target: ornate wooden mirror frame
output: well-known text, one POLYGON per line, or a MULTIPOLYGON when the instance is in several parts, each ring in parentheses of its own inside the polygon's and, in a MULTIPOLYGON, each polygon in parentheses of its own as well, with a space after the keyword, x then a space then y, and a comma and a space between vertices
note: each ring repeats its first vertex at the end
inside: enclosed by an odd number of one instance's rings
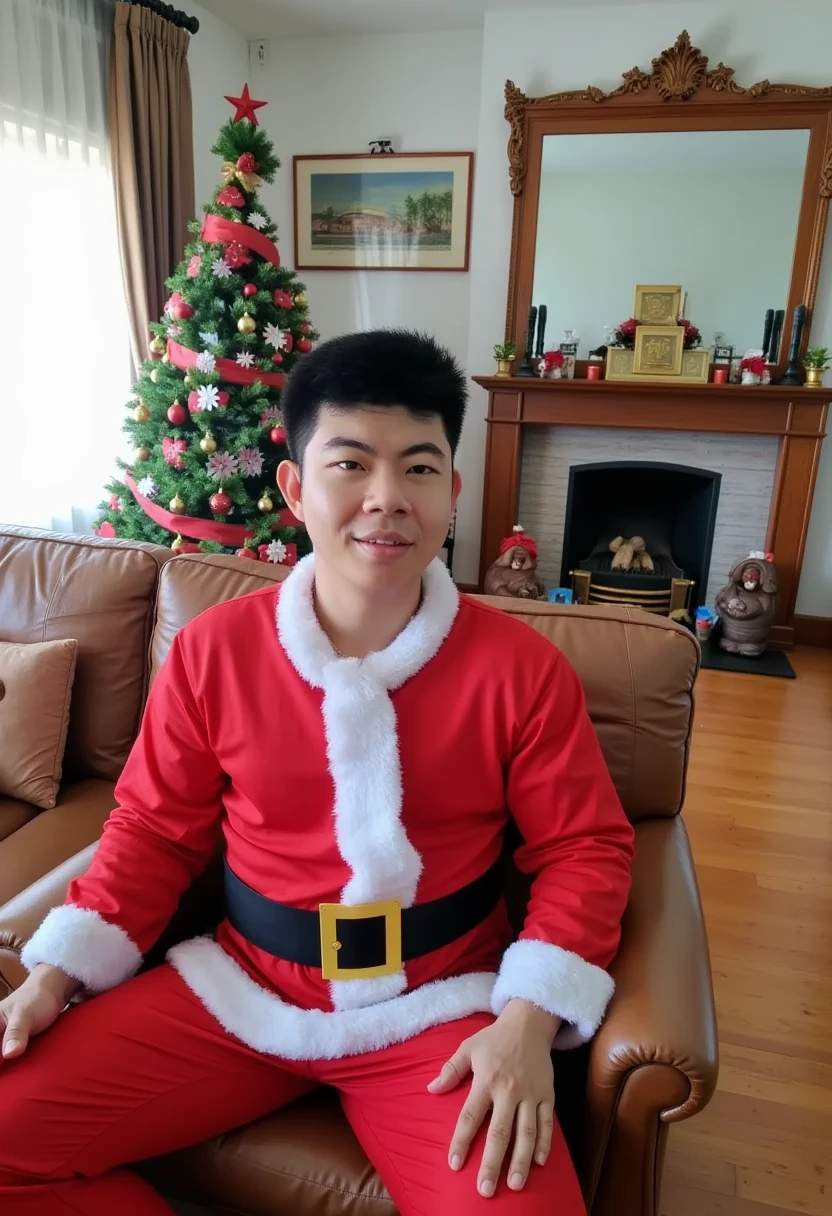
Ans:
POLYGON ((780 589, 778 616, 772 632, 773 645, 793 645, 795 605, 819 458, 832 391, 776 384, 787 363, 795 309, 801 302, 808 309, 800 357, 809 341, 832 186, 832 88, 761 81, 745 89, 734 80, 734 70, 720 62, 714 69, 684 31, 673 46, 654 59, 649 73, 635 67, 624 74, 621 85, 609 92, 593 87, 529 99, 509 80, 505 87, 510 187, 515 198, 505 336, 523 350, 533 289, 543 145, 545 135, 797 128, 809 130, 809 142, 779 362, 772 375, 775 383, 754 388, 705 384, 649 384, 587 380, 580 359, 575 380, 477 376, 473 379, 488 392, 488 422, 480 558, 480 585, 501 541, 517 521, 525 427, 539 425, 713 432, 778 436, 779 444, 765 548, 775 553, 780 589))
POLYGON ((734 70, 720 62, 714 69, 684 30, 673 45, 653 60, 650 74, 635 66, 623 74, 622 84, 608 93, 596 86, 529 99, 509 80, 505 87, 505 116, 511 127, 508 146, 510 188, 515 197, 505 337, 514 338, 522 351, 533 286, 543 142, 545 135, 570 134, 799 128, 809 130, 810 136, 778 372, 784 372, 795 307, 805 303, 808 315, 803 336, 804 349, 809 337, 832 187, 832 87, 817 87, 761 81, 745 89, 734 80, 734 70))

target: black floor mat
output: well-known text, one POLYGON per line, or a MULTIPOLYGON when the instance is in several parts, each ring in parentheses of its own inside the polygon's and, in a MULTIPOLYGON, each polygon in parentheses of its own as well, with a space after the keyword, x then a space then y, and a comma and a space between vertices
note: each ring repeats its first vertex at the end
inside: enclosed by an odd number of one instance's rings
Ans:
POLYGON ((796 679, 796 674, 784 651, 768 650, 758 657, 749 657, 728 653, 720 648, 717 638, 712 635, 702 646, 702 664, 703 668, 790 679, 796 679))

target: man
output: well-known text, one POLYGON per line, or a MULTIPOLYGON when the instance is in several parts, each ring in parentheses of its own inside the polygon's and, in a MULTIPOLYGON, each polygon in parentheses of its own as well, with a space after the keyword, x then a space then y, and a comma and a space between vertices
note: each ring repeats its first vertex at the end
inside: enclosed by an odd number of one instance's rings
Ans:
POLYGON ((5 1028, 0 1084, 0 1208, 6 1216, 164 1216, 169 1205, 125 1165, 213 1137, 283 1106, 321 1083, 338 1087, 347 1117, 404 1216, 479 1213, 487 1201, 506 1216, 577 1216, 585 1209, 554 1111, 551 1047, 578 1045, 596 1032, 614 985, 604 970, 615 953, 628 888, 633 836, 612 786, 573 671, 547 640, 513 618, 459 595, 438 557, 461 487, 453 462, 465 410, 466 382, 451 356, 426 337, 382 330, 327 341, 297 365, 282 403, 292 459, 278 468, 280 493, 308 530, 314 549, 282 585, 213 607, 179 632, 149 698, 141 731, 116 789, 117 803, 89 871, 71 884, 65 906, 51 911, 23 951, 29 979, 0 1005, 5 1028), (212 856, 220 830, 225 843, 227 916, 215 934, 178 945, 161 967, 136 975, 188 885, 212 856), (494 869, 510 817, 524 836, 516 863, 535 877, 522 940, 512 941, 494 869))

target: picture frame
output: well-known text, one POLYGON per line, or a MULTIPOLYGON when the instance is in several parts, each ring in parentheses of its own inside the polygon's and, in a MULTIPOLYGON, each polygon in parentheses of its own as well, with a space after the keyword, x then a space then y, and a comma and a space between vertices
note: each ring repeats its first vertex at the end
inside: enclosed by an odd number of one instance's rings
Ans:
POLYGON ((635 285, 633 317, 643 324, 668 326, 677 324, 682 305, 682 285, 635 285))
POLYGON ((474 152, 431 153, 300 155, 293 158, 295 254, 295 269, 435 271, 468 271, 469 265, 474 152))
POLYGON ((675 324, 662 326, 650 324, 639 325, 635 335, 635 340, 633 370, 635 374, 666 375, 677 376, 681 374, 685 332, 683 327, 675 324))

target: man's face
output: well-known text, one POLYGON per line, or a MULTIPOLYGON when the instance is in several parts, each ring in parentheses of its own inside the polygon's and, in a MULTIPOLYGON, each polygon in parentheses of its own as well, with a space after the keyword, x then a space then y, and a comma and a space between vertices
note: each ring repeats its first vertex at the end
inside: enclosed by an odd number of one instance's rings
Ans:
POLYGON ((352 584, 381 591, 412 583, 442 548, 461 486, 459 474, 453 468, 450 448, 439 417, 417 418, 402 407, 367 407, 348 410, 322 409, 317 428, 304 453, 302 479, 296 465, 285 461, 278 470, 278 483, 289 508, 304 522, 319 560, 352 584))

